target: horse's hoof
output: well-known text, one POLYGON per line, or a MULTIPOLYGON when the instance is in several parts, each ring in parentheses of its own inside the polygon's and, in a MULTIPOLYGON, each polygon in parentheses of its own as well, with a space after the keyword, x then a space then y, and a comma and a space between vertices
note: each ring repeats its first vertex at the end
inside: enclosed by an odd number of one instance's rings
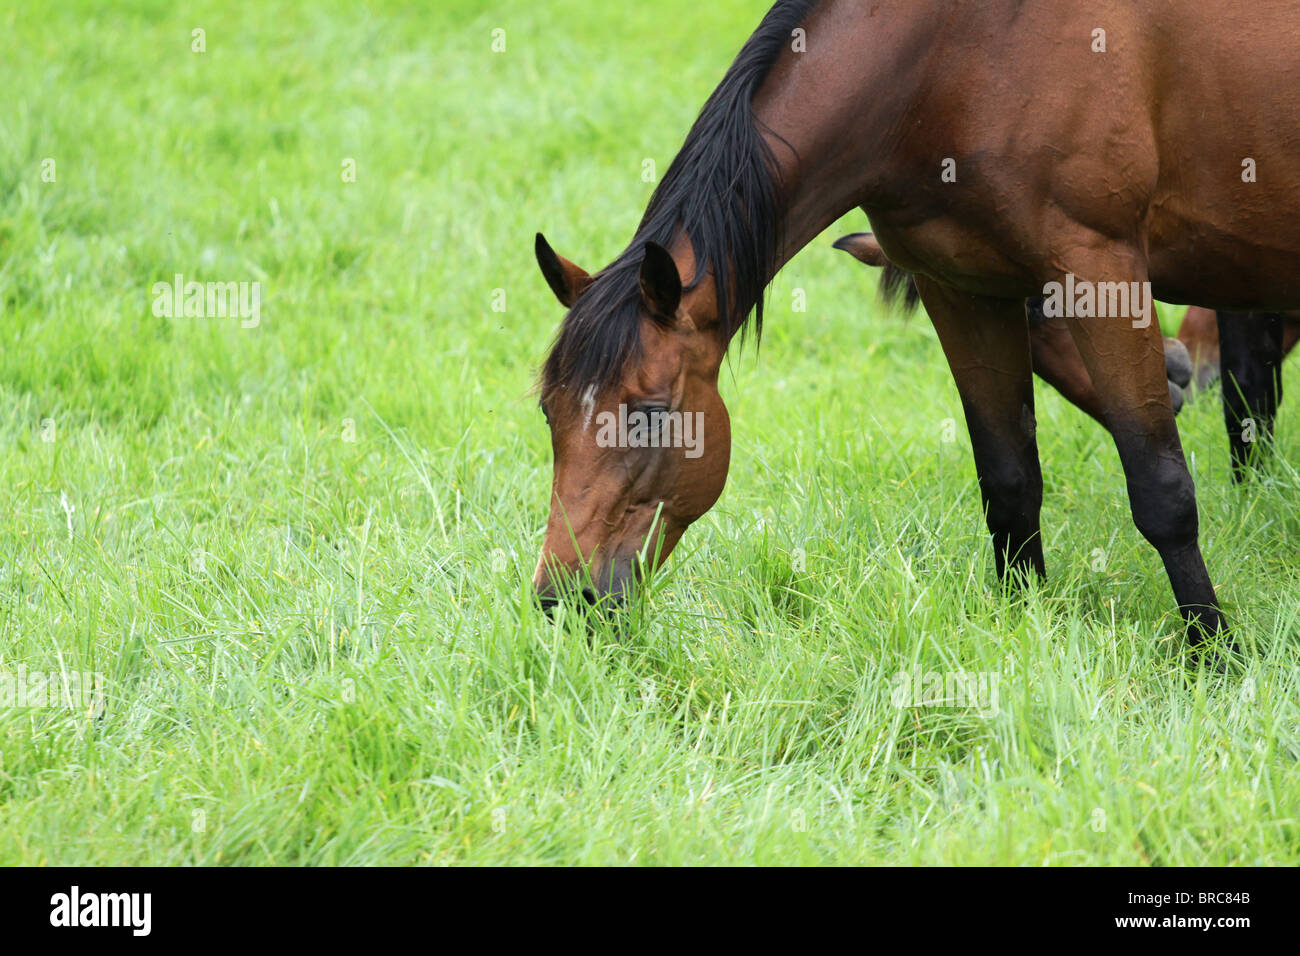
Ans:
POLYGON ((1183 388, 1178 385, 1175 381, 1171 380, 1168 383, 1171 405, 1175 416, 1179 413, 1184 404, 1185 400, 1183 388))
POLYGON ((1188 662, 1195 667, 1202 667, 1210 673, 1221 675, 1240 674, 1244 672, 1249 663, 1248 657, 1239 643, 1230 637, 1197 645, 1192 645, 1189 650, 1188 662))
POLYGON ((1193 365, 1190 355, 1185 345, 1177 339, 1167 338, 1163 341, 1167 375, 1169 380, 1182 388, 1186 387, 1192 381, 1193 365))

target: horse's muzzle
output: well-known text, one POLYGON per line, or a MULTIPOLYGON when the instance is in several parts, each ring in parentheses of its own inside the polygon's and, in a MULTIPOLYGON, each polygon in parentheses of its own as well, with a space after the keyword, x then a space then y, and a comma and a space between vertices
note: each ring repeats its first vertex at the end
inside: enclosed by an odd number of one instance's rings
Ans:
POLYGON ((631 558, 612 562, 591 575, 589 580, 579 570, 564 568, 548 568, 543 561, 533 579, 538 605, 550 616, 562 601, 569 599, 575 606, 598 611, 618 612, 632 601, 641 577, 638 563, 631 558))

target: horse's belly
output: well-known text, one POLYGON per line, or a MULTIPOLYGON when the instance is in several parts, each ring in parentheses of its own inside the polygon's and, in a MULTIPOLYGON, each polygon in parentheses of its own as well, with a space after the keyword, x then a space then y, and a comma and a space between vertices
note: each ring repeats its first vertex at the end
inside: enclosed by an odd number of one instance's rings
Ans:
POLYGON ((1247 235, 1230 235, 1198 224, 1184 223, 1179 231, 1151 230, 1152 241, 1148 249, 1148 267, 1155 297, 1163 301, 1234 310, 1270 309, 1279 310, 1300 308, 1300 235, 1296 234, 1299 215, 1286 225, 1275 222, 1262 223, 1247 235), (1155 241, 1156 235, 1170 235, 1169 241, 1155 241))

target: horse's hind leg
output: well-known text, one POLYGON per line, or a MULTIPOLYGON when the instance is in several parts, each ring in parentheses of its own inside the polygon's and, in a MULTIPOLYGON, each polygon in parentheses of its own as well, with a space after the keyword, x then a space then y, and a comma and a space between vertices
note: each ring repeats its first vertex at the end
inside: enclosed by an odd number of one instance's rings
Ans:
POLYGON ((1272 437, 1276 413, 1282 397, 1282 379, 1281 372, 1285 318, 1282 313, 1270 312, 1235 313, 1220 311, 1218 317, 1224 416, 1229 440, 1234 479, 1241 482, 1251 465, 1259 463, 1261 447, 1266 451, 1272 437))
POLYGON ((915 282, 942 344, 959 391, 970 435, 987 523, 993 539, 998 578, 1005 579, 1009 573, 1044 575, 1044 566, 1040 528, 1042 480, 1037 447, 1030 345, 1023 301, 966 296, 919 275, 915 282))
POLYGON ((1170 401, 1160 329, 1150 300, 1145 268, 1135 251, 1115 244, 1097 250, 1085 261, 1065 259, 1079 280, 1133 283, 1148 311, 1129 306, 1128 315, 1101 317, 1067 317, 1072 335, 1093 381, 1125 473, 1135 526, 1160 554, 1193 645, 1226 626, 1198 544, 1198 516, 1193 482, 1186 465, 1170 401))

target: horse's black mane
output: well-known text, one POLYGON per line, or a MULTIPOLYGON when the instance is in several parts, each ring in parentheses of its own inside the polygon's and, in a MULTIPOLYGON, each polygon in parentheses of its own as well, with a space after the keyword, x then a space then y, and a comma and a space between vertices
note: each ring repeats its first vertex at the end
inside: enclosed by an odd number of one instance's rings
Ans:
POLYGON ((751 310, 755 313, 755 335, 761 335, 764 288, 776 267, 781 241, 772 150, 758 130, 752 107, 753 96, 792 34, 818 0, 778 0, 743 47, 716 90, 712 93, 653 195, 632 243, 601 273, 567 313, 542 373, 543 400, 557 387, 607 386, 640 349, 640 297, 637 277, 645 243, 650 240, 668 248, 681 232, 690 238, 697 268, 692 285, 711 272, 715 280, 720 321, 725 342, 744 327, 751 310))

